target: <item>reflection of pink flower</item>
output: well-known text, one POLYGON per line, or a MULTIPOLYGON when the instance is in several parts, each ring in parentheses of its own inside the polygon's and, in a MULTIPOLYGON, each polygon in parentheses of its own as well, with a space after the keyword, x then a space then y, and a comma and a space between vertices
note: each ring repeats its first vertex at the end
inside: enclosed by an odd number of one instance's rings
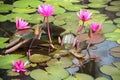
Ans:
POLYGON ((92 13, 88 12, 88 10, 80 10, 80 13, 77 13, 78 18, 84 22, 90 20, 91 18, 92 13))
POLYGON ((52 15, 54 11, 54 7, 49 4, 42 4, 40 7, 39 5, 37 10, 42 16, 47 17, 51 16, 52 15))
POLYGON ((20 18, 18 18, 20 19, 16 18, 16 28, 19 30, 31 28, 28 26, 28 22, 25 21, 20 18))
POLYGON ((14 62, 13 63, 14 68, 13 71, 20 72, 25 72, 26 71, 25 67, 28 63, 28 61, 24 63, 23 64, 22 60, 18 60, 20 61, 14 62))
POLYGON ((91 26, 92 31, 97 32, 99 32, 101 30, 102 26, 102 24, 101 23, 97 23, 93 22, 92 21, 91 26))

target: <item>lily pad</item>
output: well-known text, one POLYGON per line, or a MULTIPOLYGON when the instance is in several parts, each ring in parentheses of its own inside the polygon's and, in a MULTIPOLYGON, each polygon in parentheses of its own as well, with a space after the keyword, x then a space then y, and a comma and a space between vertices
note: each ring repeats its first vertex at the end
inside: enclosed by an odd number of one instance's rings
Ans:
POLYGON ((12 62, 15 62, 19 60, 19 59, 24 60, 24 62, 28 59, 23 56, 25 55, 15 54, 10 54, 12 55, 7 54, 7 55, 0 57, 0 68, 3 69, 9 69, 13 67, 12 62), (24 57, 24 58, 23 59, 23 57, 24 57))
POLYGON ((3 80, 1 77, 0 80, 3 80))
POLYGON ((120 31, 120 29, 116 29, 114 32, 110 33, 104 34, 107 39, 107 40, 116 41, 120 44, 120 40, 119 42, 120 38, 120 35, 119 37, 120 31))
POLYGON ((93 80, 95 79, 91 76, 87 74, 81 73, 76 73, 75 76, 78 80, 93 80))
POLYGON ((39 23, 41 23, 39 22, 43 20, 43 17, 39 15, 41 14, 36 14, 38 13, 34 14, 31 14, 30 16, 30 20, 28 20, 28 22, 32 23, 36 23, 34 24, 39 23))
POLYGON ((40 69, 36 69, 32 71, 31 70, 30 76, 36 80, 60 80, 65 78, 70 75, 68 73, 64 68, 63 68, 59 66, 53 66, 45 68, 47 70, 45 71, 40 69), (61 73, 62 73, 62 74, 61 75, 61 73))
POLYGON ((116 16, 120 16, 120 12, 118 12, 117 11, 116 16))
POLYGON ((120 11, 120 7, 118 6, 108 6, 104 9, 108 11, 114 11, 112 12, 116 11, 120 11))
POLYGON ((120 59, 120 47, 118 47, 120 46, 116 47, 110 49, 110 54, 115 57, 119 57, 120 59))
POLYGON ((120 1, 112 1, 110 4, 112 5, 119 6, 120 6, 120 1))
POLYGON ((61 14, 65 13, 66 10, 58 6, 55 6, 55 10, 54 14, 61 14))
POLYGON ((116 26, 114 24, 110 23, 104 23, 102 29, 102 33, 106 33, 113 32, 116 28, 116 26))
POLYGON ((15 8, 11 11, 13 12, 20 13, 32 13, 36 11, 36 9, 26 8, 15 8))
POLYGON ((63 79, 66 80, 78 80, 78 79, 72 76, 67 77, 69 78, 63 79))
POLYGON ((107 5, 94 3, 91 3, 87 5, 91 8, 102 8, 107 6, 107 5))
POLYGON ((112 0, 89 0, 89 2, 96 3, 107 3, 111 1, 112 0))
POLYGON ((99 77, 94 80, 109 80, 107 78, 103 77, 99 77))
POLYGON ((19 76, 19 73, 11 70, 7 70, 7 76, 19 76))
POLYGON ((4 48, 8 43, 4 43, 10 38, 6 38, 0 37, 0 48, 4 48))
POLYGON ((11 9, 12 11, 13 6, 9 4, 0 4, 0 13, 8 13, 11 9))
POLYGON ((68 57, 64 57, 60 58, 60 60, 56 59, 52 59, 49 61, 47 63, 48 66, 63 66, 61 67, 66 68, 72 65, 72 60, 68 57))
POLYGON ((30 61, 33 62, 38 63, 47 61, 51 59, 51 57, 44 55, 38 54, 34 54, 30 56, 30 61))
POLYGON ((113 62, 113 65, 117 67, 119 70, 120 68, 120 62, 113 62))
POLYGON ((103 65, 100 69, 102 73, 103 72, 105 74, 110 75, 112 78, 112 80, 119 80, 120 78, 120 70, 118 68, 111 66, 107 65, 103 65))
POLYGON ((24 0, 26 1, 22 0, 20 0, 13 3, 14 8, 15 7, 23 8, 27 7, 31 7, 36 8, 39 7, 37 6, 42 4, 42 2, 38 0, 24 0))
POLYGON ((7 20, 7 17, 3 15, 0 15, 0 22, 3 22, 7 20))
POLYGON ((120 18, 115 18, 113 21, 116 23, 120 23, 120 18))
POLYGON ((10 22, 15 22, 16 18, 16 17, 21 18, 25 20, 31 20, 30 15, 29 14, 19 13, 14 13, 12 14, 8 14, 7 16, 8 20, 12 21, 10 22))

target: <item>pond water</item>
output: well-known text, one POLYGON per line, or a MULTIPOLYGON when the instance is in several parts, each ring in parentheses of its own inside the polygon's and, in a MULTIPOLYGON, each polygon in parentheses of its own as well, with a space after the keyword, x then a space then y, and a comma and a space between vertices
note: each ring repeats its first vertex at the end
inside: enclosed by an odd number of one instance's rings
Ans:
MULTIPOLYGON (((77 6, 80 6, 91 11, 94 10, 96 11, 92 12, 96 14, 92 14, 96 17, 92 20, 99 22, 99 21, 104 24, 105 28, 102 29, 103 34, 110 33, 114 32, 114 30, 120 29, 120 25, 119 21, 120 15, 119 16, 120 11, 120 7, 118 11, 118 7, 120 4, 117 4, 117 5, 112 1, 120 1, 118 0, 108 0, 104 1, 104 0, 102 1, 107 3, 104 3, 100 2, 100 6, 98 2, 97 3, 92 0, 85 0, 84 4, 82 1, 82 0, 79 1, 81 2, 75 2, 79 0, 73 0, 73 4, 76 5, 77 5, 75 9, 72 9, 72 7, 66 7, 71 5, 71 2, 66 6, 59 3, 60 5, 54 16, 50 19, 50 21, 52 25, 51 32, 53 36, 52 38, 55 38, 55 44, 56 42, 58 47, 57 38, 63 31, 62 37, 61 35, 62 38, 64 33, 65 34, 71 32, 75 33, 76 29, 79 29, 75 27, 75 29, 67 27, 69 26, 78 26, 78 22, 76 18, 72 20, 68 19, 71 17, 68 16, 73 16, 70 18, 72 18, 76 16, 77 8, 78 10, 77 6), (106 6, 115 6, 116 8, 108 9, 110 8, 106 6), (74 24, 70 24, 70 22, 75 23, 75 25, 74 24), (67 15, 65 16, 63 18, 63 15, 67 15), (108 25, 113 25, 112 27, 108 25), (81 6, 81 4, 83 5, 85 6, 81 6), (118 20, 114 20, 117 18, 118 20), (67 13, 71 12, 70 13, 70 14, 67 13), (96 7, 93 6, 95 5, 96 7), (64 11, 65 8, 65 13, 64 11), (58 22, 57 20, 58 17, 58 22), (59 10, 60 8, 60 12, 59 10), (63 10, 63 14, 62 12, 63 10), (73 14, 74 12, 75 14, 73 14), (106 5, 103 5, 104 4, 106 5), (117 11, 114 11, 115 10, 117 11), (65 18, 66 17, 68 18, 65 18), (102 18, 104 19, 101 19, 102 18), (114 26, 116 27, 113 27, 114 26), (110 27, 112 28, 109 28, 110 27)), ((95 78, 102 76, 108 78, 108 80, 112 80, 111 76, 104 74, 100 71, 100 68, 104 65, 108 65, 113 66, 112 63, 115 62, 120 62, 120 58, 117 58, 110 55, 110 49, 114 47, 120 46, 118 40, 117 42, 117 39, 113 41, 106 40, 101 42, 94 45, 98 49, 89 49, 91 55, 97 55, 99 60, 98 61, 92 60, 89 61, 91 62, 86 63, 84 67, 81 68, 80 66, 73 67, 67 68, 65 69, 71 74, 69 75, 73 75, 77 72, 82 73, 80 72, 89 74, 95 78)), ((0 14, 0 16, 3 15, 7 16, 8 20, 7 18, 6 21, 1 21, 0 24, 0 37, 7 37, 11 38, 14 33, 16 32, 15 23, 15 17, 7 15, 10 14, 19 13, 19 8, 18 11, 14 9, 15 10, 10 10, 9 13, 4 13, 4 12, 0 14)), ((39 41, 35 41, 33 45, 32 46, 33 49, 32 54, 36 53, 37 54, 41 54, 48 55, 49 48, 48 39, 46 34, 44 34, 41 39, 43 40, 39 41), (41 45, 38 45, 39 43, 41 45), (36 47, 37 44, 38 46, 36 47)), ((8 74, 6 69, 0 69, 0 78, 2 78, 4 80, 35 80, 29 76, 23 75, 22 77, 20 76, 15 76, 15 77, 6 75, 8 74)), ((23 13, 27 14, 27 16, 25 16, 25 20, 29 21, 32 24, 30 25, 39 24, 39 22, 43 22, 41 21, 43 20, 38 18, 38 14, 35 12, 34 11, 30 13, 26 13, 22 9, 23 13), (28 14, 33 16, 28 18, 28 16, 27 18, 28 14), (32 20, 28 19, 31 18, 32 18, 32 20), (33 14, 35 14, 35 15, 31 15, 33 14)), ((31 42, 30 40, 29 42, 22 46, 14 52, 12 52, 13 54, 17 52, 17 53, 24 54, 26 57, 26 51, 27 53, 28 46, 31 42)), ((37 63, 37 66, 33 68, 31 67, 30 66, 29 70, 39 69, 40 68, 44 70, 45 70, 46 65, 41 67, 41 63, 37 63)), ((8 3, 15 6, 16 7, 18 7, 16 1, 18 0, 14 0, 10 1, 4 0, 5 3, 8 3)), ((58 8, 58 2, 55 4, 54 0, 53 1, 53 2, 48 0, 48 3, 55 5, 57 5, 58 8)), ((79 64, 79 61, 75 58, 73 61, 74 63, 79 64)), ((27 5, 34 7, 35 9, 37 8, 36 7, 32 3, 27 5)), ((0 51, 0 55, 5 55, 2 50, 1 48, 0 51)), ((87 53, 85 49, 81 52, 86 53, 87 53)), ((41 2, 45 2, 44 0, 40 0, 41 2)), ((86 25, 84 26, 86 26, 90 25, 86 23, 86 25)), ((21 17, 23 16, 19 15, 17 16, 21 16, 21 17)), ((65 80, 67 79, 63 79, 61 80, 65 80)), ((1 5, 2 3, 2 2, 0 3, 1 5)), ((45 30, 46 32, 46 27, 45 30)), ((8 40, 7 42, 9 42, 8 40)))

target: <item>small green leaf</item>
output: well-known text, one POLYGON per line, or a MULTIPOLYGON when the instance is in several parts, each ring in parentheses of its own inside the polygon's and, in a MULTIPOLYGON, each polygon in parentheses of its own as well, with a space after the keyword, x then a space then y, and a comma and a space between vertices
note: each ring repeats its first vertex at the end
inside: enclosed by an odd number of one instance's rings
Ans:
POLYGON ((4 48, 8 43, 4 43, 10 38, 6 38, 0 37, 0 48, 4 48))

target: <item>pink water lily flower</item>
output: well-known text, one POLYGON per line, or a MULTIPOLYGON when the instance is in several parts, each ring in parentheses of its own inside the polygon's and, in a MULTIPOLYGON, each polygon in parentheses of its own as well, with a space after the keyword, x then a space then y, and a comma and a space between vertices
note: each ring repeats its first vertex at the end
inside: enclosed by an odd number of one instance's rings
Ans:
POLYGON ((92 13, 91 13, 87 10, 82 10, 81 8, 80 13, 77 13, 78 18, 84 22, 90 20, 92 15, 92 13))
POLYGON ((92 31, 97 32, 99 32, 102 28, 102 24, 101 23, 97 23, 93 22, 92 21, 91 26, 92 31))
POLYGON ((49 4, 42 4, 41 6, 39 5, 37 10, 42 16, 47 17, 51 16, 52 15, 54 11, 54 7, 49 4))
POLYGON ((13 71, 20 72, 25 72, 26 71, 25 67, 28 63, 28 61, 24 63, 23 64, 22 60, 20 60, 16 62, 13 62, 14 69, 12 69, 13 71))
POLYGON ((16 18, 16 26, 17 30, 21 30, 30 28, 30 26, 28 26, 28 22, 27 22, 20 18, 18 18, 20 19, 16 18))

